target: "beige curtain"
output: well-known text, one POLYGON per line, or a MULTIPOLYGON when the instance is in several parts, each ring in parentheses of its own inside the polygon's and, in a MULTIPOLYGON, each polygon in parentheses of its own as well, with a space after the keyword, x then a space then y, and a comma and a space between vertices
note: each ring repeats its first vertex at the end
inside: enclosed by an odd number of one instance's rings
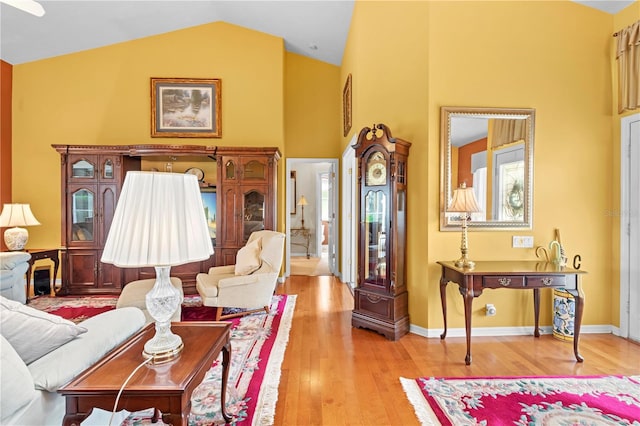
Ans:
POLYGON ((640 107, 640 20, 617 33, 617 41, 616 58, 618 65, 618 112, 621 113, 626 110, 632 110, 640 107))
POLYGON ((523 119, 494 119, 491 143, 493 150, 503 145, 512 143, 521 140, 525 140, 526 136, 526 128, 527 120, 523 119))

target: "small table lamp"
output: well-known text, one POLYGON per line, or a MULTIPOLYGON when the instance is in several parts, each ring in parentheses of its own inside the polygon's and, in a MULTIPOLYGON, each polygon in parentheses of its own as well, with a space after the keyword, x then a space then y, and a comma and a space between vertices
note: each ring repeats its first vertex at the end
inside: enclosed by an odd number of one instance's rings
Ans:
POLYGON ((304 228, 304 206, 308 205, 308 201, 306 199, 304 195, 302 195, 299 200, 297 204, 299 206, 301 206, 301 227, 304 228))
POLYGON ((170 318, 182 302, 179 291, 170 283, 170 267, 207 259, 214 253, 206 220, 197 177, 191 174, 143 172, 128 172, 118 201, 101 260, 119 267, 154 267, 156 272, 156 283, 146 296, 146 306, 149 313, 155 320, 156 335, 145 343, 143 354, 146 358, 152 358, 156 363, 170 360, 180 353, 183 347, 182 339, 171 332, 170 318))
POLYGON ((458 267, 472 269, 476 264, 467 257, 468 252, 467 239, 467 221, 469 213, 481 211, 478 205, 472 187, 467 188, 465 182, 459 188, 454 190, 451 203, 447 209, 447 212, 452 212, 462 213, 462 227, 461 256, 454 264, 458 267))
POLYGON ((4 234, 4 240, 8 250, 15 251, 23 250, 28 240, 28 231, 20 226, 31 226, 40 225, 40 222, 36 219, 31 211, 29 204, 5 204, 0 217, 0 227, 13 227, 6 230, 4 234))

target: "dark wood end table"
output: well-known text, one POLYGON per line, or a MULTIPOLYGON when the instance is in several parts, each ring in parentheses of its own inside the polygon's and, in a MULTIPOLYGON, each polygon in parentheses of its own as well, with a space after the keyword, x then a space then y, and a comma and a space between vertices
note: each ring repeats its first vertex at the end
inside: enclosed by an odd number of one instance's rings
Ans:
POLYGON ((26 283, 26 303, 30 302, 29 301, 30 290, 29 290, 32 280, 32 269, 35 262, 39 260, 48 259, 52 261, 54 265, 54 272, 51 278, 52 287, 54 290, 56 295, 58 295, 58 291, 55 287, 55 282, 60 263, 59 256, 59 248, 54 249, 31 249, 25 250, 32 256, 28 262, 29 266, 26 273, 27 278, 26 283))
MULTIPOLYGON (((231 322, 177 322, 172 324, 171 330, 182 338, 185 347, 178 358, 167 363, 155 365, 148 364, 138 370, 127 384, 120 398, 116 411, 124 409, 133 412, 153 407, 162 413, 164 422, 175 426, 188 424, 188 418, 191 408, 191 393, 199 385, 221 351, 223 352, 221 394, 221 409, 224 420, 231 423, 231 416, 227 414, 225 407, 227 382, 231 351, 230 338, 231 322)), ((66 414, 63 422, 64 426, 78 425, 89 415, 94 407, 112 411, 116 397, 122 385, 130 374, 144 361, 142 354, 144 343, 152 337, 155 332, 155 324, 151 323, 58 391, 66 397, 66 414)))

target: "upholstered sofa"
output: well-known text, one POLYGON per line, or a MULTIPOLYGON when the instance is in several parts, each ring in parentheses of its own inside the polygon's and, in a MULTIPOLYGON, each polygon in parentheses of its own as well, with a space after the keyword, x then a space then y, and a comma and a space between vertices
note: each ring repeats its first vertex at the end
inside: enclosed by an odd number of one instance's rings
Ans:
POLYGON ((26 279, 25 275, 29 265, 29 261, 31 257, 30 253, 17 251, 15 252, 0 252, 0 295, 24 304, 26 301, 26 279))
POLYGON ((28 306, 0 297, 1 334, 0 339, 0 425, 61 425, 65 412, 65 398, 56 391, 96 362, 144 326, 146 318, 139 308, 129 307, 108 311, 76 324, 57 316, 36 310, 28 306))

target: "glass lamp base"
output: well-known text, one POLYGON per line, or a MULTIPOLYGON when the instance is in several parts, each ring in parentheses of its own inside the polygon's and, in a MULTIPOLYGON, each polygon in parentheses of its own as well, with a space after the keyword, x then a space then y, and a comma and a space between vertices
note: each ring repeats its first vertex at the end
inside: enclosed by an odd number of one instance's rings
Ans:
POLYGON ((171 324, 170 320, 174 313, 182 302, 180 292, 171 284, 169 276, 170 266, 155 266, 156 274, 156 280, 153 287, 146 295, 146 306, 149 313, 155 320, 155 334, 153 338, 145 343, 143 354, 144 358, 153 358, 154 363, 165 362, 175 358, 182 350, 184 346, 181 337, 171 332, 171 324))

